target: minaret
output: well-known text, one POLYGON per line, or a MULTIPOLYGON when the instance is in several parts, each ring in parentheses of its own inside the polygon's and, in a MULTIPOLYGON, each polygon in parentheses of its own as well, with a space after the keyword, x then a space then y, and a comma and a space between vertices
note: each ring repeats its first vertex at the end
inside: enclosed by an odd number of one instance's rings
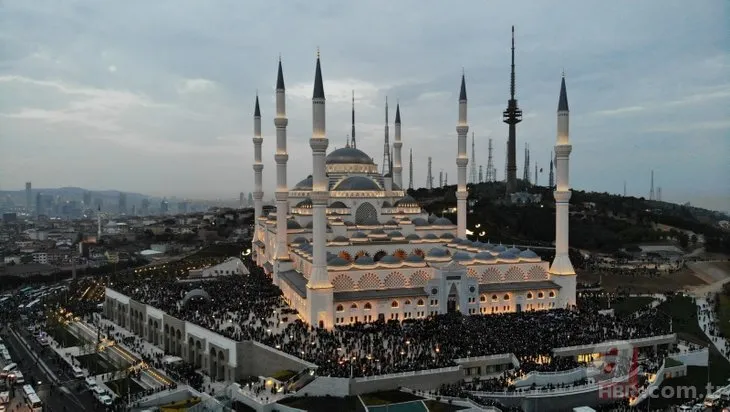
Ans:
POLYGON ((649 200, 653 201, 654 200, 655 200, 654 178, 654 172, 655 171, 651 170, 651 174, 650 191, 649 200))
POLYGON ((557 307, 573 306, 576 302, 576 275, 569 256, 569 202, 571 195, 569 180, 569 158, 572 148, 569 139, 569 112, 565 80, 563 76, 561 83, 559 102, 557 114, 557 143, 555 147, 557 162, 557 184, 554 194, 556 205, 556 228, 555 257, 550 268, 551 279, 561 287, 557 307))
POLYGON ((507 164, 506 169, 507 195, 514 193, 517 189, 517 184, 516 173, 517 169, 516 162, 516 126, 522 119, 522 111, 518 108, 517 101, 515 97, 515 65, 514 28, 512 25, 511 71, 510 96, 507 109, 503 113, 503 122, 509 124, 507 164))
POLYGON ((281 60, 279 60, 276 89, 276 115, 274 122, 276 129, 276 148, 275 159, 277 171, 277 186, 275 194, 277 211, 275 260, 288 260, 289 256, 287 236, 288 197, 287 176, 287 163, 288 159, 287 146, 287 128, 288 120, 286 116, 285 89, 281 60))
POLYGON ((333 287, 329 278, 326 259, 326 239, 327 233, 326 208, 329 197, 329 187, 326 172, 325 156, 328 145, 328 140, 326 136, 325 111, 325 97, 323 85, 319 52, 318 50, 317 56, 313 97, 313 133, 310 142, 313 159, 313 187, 310 195, 313 205, 313 233, 312 244, 314 248, 312 258, 312 267, 307 286, 307 320, 309 324, 330 329, 333 325, 332 313, 333 287))
POLYGON ((354 89, 352 92, 352 101, 351 132, 351 147, 356 149, 357 147, 356 142, 355 121, 355 108, 354 89))
POLYGON ((457 199, 457 237, 466 238, 466 214, 467 196, 468 196, 466 184, 466 168, 468 164, 468 159, 466 151, 467 139, 467 135, 469 128, 467 121, 467 97, 464 72, 462 74, 459 101, 459 119, 456 127, 458 143, 458 153, 456 161, 458 177, 456 197, 457 199))
POLYGON ((389 167, 391 161, 390 156, 389 130, 388 111, 388 104, 387 97, 386 95, 385 104, 385 116, 384 139, 384 149, 382 169, 382 175, 386 174, 389 167))
POLYGON ((554 168, 553 161, 553 155, 551 151, 551 157, 549 169, 549 188, 551 188, 551 190, 554 186, 554 175, 553 166, 554 168))
POLYGON ((402 174, 401 149, 402 148, 401 135, 401 120, 400 116, 399 103, 397 103, 395 119, 395 141, 393 145, 393 166, 392 170, 393 176, 393 182, 397 185, 399 189, 403 189, 402 174))
MULTIPOLYGON (((262 201, 264 193, 262 187, 262 171, 264 167, 262 160, 262 144, 263 140, 261 134, 261 116, 258 96, 257 94, 255 103, 254 122, 254 135, 253 139, 254 147, 254 162, 253 166, 255 182, 255 189, 253 194, 254 202, 255 228, 254 233, 258 232, 260 218, 262 214, 262 201)), ((255 235, 253 241, 257 240, 255 235)))
POLYGON ((432 190, 433 188, 433 184, 434 178, 432 172, 432 157, 428 156, 427 175, 427 181, 426 186, 427 184, 427 189, 432 190))
POLYGON ((478 181, 479 183, 483 183, 484 182, 483 177, 483 166, 481 165, 479 165, 478 177, 478 181))
POLYGON ((412 149, 410 149, 409 160, 409 185, 408 189, 413 189, 413 164, 412 149))

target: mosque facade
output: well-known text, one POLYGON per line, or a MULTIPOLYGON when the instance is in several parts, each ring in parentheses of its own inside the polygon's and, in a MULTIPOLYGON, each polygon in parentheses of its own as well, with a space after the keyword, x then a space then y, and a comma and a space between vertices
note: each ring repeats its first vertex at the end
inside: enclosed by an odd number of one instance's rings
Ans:
MULTIPOLYGON (((357 148, 354 136, 354 106, 353 111, 353 139, 347 146, 327 153, 328 143, 325 126, 325 97, 319 55, 316 64, 313 99, 312 174, 291 187, 287 185, 286 117, 285 88, 281 60, 278 69, 276 96, 276 211, 263 215, 261 111, 256 97, 254 116, 255 226, 252 249, 254 261, 269 274, 288 302, 305 322, 324 328, 361 322, 416 319, 449 312, 460 312, 466 315, 517 312, 571 307, 576 302, 576 277, 568 256, 568 157, 569 153, 567 96, 563 78, 558 106, 558 179, 556 191, 556 258, 552 265, 530 250, 468 240, 466 226, 466 170, 467 99, 465 78, 462 74, 457 127, 456 160, 458 174, 457 193, 457 222, 427 214, 403 189, 401 157, 401 125, 400 106, 396 107, 393 161, 384 175, 370 156, 357 148)), ((385 135, 389 133, 386 108, 385 135)))

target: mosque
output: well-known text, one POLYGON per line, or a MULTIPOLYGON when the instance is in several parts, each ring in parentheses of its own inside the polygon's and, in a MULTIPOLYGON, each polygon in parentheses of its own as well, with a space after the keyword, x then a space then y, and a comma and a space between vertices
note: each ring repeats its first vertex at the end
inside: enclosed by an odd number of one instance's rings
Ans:
MULTIPOLYGON (((325 96, 320 59, 317 55, 313 97, 312 172, 310 176, 291 187, 287 185, 287 123, 284 79, 281 60, 278 67, 274 124, 276 128, 276 210, 263 216, 261 110, 256 96, 254 118, 255 226, 252 249, 254 259, 282 290, 285 298, 306 323, 324 328, 361 322, 414 319, 455 311, 465 314, 491 314, 571 307, 576 301, 576 276, 568 256, 568 204, 571 194, 568 182, 568 158, 570 153, 567 93, 563 77, 559 97, 556 154, 557 159, 556 216, 556 256, 552 264, 541 260, 534 252, 504 245, 467 240, 466 138, 468 131, 466 81, 462 73, 458 107, 456 161, 458 173, 457 198, 457 222, 427 214, 403 189, 401 154, 401 107, 396 107, 393 158, 386 173, 381 173, 371 157, 357 148, 354 130, 354 104, 352 140, 347 146, 327 153, 328 144, 325 122, 325 96)), ((386 103, 386 142, 389 134, 386 103)))

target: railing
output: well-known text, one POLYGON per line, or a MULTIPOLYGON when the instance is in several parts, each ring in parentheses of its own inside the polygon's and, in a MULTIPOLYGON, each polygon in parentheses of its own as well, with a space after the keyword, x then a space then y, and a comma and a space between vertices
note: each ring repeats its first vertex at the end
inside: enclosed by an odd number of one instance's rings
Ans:
POLYGON ((493 360, 498 359, 507 358, 511 361, 513 361, 515 357, 512 353, 502 353, 504 354, 487 355, 474 357, 470 357, 460 358, 454 359, 454 362, 459 363, 473 362, 477 362, 493 360))
POLYGON ((480 391, 466 391, 469 393, 476 396, 491 398, 498 398, 502 397, 509 398, 522 397, 543 396, 547 394, 558 394, 563 395, 581 393, 597 390, 602 386, 611 384, 624 382, 629 379, 630 375, 623 376, 604 381, 593 383, 588 383, 584 385, 577 385, 559 388, 517 389, 513 391, 488 392, 480 391))
POLYGON ((257 341, 253 340, 252 344, 260 348, 274 352, 278 355, 285 357, 288 359, 304 365, 305 367, 313 369, 317 369, 318 365, 312 363, 300 358, 277 349, 261 343, 257 341))
POLYGON ((524 375, 523 380, 532 376, 552 376, 556 375, 563 374, 567 375, 575 372, 584 370, 586 368, 580 366, 569 370, 559 371, 532 371, 524 375))
POLYGON ((651 343, 655 341, 661 341, 670 339, 675 341, 677 336, 673 332, 673 334, 655 336, 651 337, 609 341, 592 344, 579 345, 563 347, 553 349, 553 353, 558 352, 577 350, 593 349, 599 346, 609 346, 623 343, 636 346, 645 343, 651 343))
POLYGON ((417 376, 442 373, 455 372, 461 370, 461 366, 452 366, 454 367, 449 367, 434 369, 412 371, 397 373, 380 375, 376 375, 354 378, 354 382, 363 382, 379 380, 395 379, 396 378, 417 376))
POLYGON ((439 395, 430 395, 429 393, 422 391, 415 391, 409 388, 402 387, 401 391, 419 396, 427 399, 434 400, 438 398, 448 401, 451 401, 459 406, 466 406, 473 409, 481 411, 492 412, 502 412, 502 410, 495 406, 488 406, 482 405, 469 398, 463 398, 439 395))

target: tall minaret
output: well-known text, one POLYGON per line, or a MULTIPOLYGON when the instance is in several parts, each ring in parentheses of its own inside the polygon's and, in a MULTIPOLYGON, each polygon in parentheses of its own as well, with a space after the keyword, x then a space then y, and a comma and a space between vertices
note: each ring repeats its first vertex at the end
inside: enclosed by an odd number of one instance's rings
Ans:
POLYGON ((518 108, 515 96, 515 65, 514 26, 512 26, 511 70, 510 95, 507 108, 503 113, 503 122, 509 124, 508 147, 507 162, 506 169, 507 195, 516 192, 517 188, 517 182, 516 173, 517 169, 516 160, 516 126, 522 119, 522 111, 518 108))
MULTIPOLYGON (((261 116, 258 96, 257 94, 255 103, 254 122, 254 135, 253 139, 254 147, 254 162, 253 166, 255 182, 255 187, 253 195, 254 200, 255 222, 255 233, 258 233, 259 222, 262 212, 262 201, 264 193, 262 187, 262 171, 264 167, 262 160, 262 144, 263 140, 261 136, 261 116)), ((255 235, 253 241, 257 240, 255 235)))
POLYGON ((572 147, 569 141, 569 112, 565 80, 563 76, 561 85, 557 117, 557 143, 555 147, 557 162, 557 184, 554 194, 556 205, 556 228, 555 257, 550 269, 551 279, 561 287, 559 294, 559 301, 557 307, 563 307, 575 305, 576 301, 576 275, 569 256, 569 202, 571 195, 569 180, 569 157, 572 147))
POLYGON ((393 182, 397 185, 399 189, 403 190, 402 173, 401 150, 402 146, 401 135, 401 120, 400 116, 399 103, 397 103, 395 119, 395 141, 393 145, 393 166, 392 170, 393 176, 393 182))
POLYGON ((468 159, 466 148, 467 142, 467 135, 469 128, 467 121, 467 97, 464 72, 462 74, 461 85, 459 99, 459 119, 456 127, 458 143, 458 155, 456 160, 458 176, 457 189, 456 195, 457 201, 457 237, 466 238, 466 209, 467 203, 466 170, 468 159))
POLYGON ((277 186, 275 194, 277 213, 275 259, 280 260, 289 260, 287 233, 288 199, 287 174, 287 163, 288 159, 287 146, 287 128, 288 120, 286 116, 285 89, 281 59, 279 60, 276 89, 276 115, 274 122, 276 129, 276 148, 275 159, 277 170, 277 186))
POLYGON ((413 189, 413 164, 412 149, 410 149, 409 160, 409 184, 408 189, 413 189))
POLYGON ((351 132, 351 147, 356 149, 357 148, 356 143, 355 120, 355 106, 354 89, 352 92, 352 101, 351 132))
POLYGON ((326 254, 326 240, 327 233, 326 208, 329 197, 329 187, 326 172, 325 156, 328 145, 328 140, 326 136, 325 113, 325 97, 323 85, 319 52, 318 50, 317 56, 313 97, 313 133, 310 142, 313 159, 313 187, 310 195, 313 205, 313 233, 312 244, 314 248, 312 258, 312 269, 307 285, 307 320, 311 325, 329 328, 333 327, 333 292, 333 286, 330 281, 327 267, 326 254))
POLYGON ((554 175, 553 166, 554 168, 553 159, 553 155, 551 151, 551 157, 549 169, 549 185, 548 187, 552 189, 554 186, 554 175))
POLYGON ((387 97, 386 95, 385 104, 385 115, 384 138, 384 149, 382 171, 383 176, 387 173, 389 166, 391 162, 390 149, 389 137, 388 104, 387 97))

